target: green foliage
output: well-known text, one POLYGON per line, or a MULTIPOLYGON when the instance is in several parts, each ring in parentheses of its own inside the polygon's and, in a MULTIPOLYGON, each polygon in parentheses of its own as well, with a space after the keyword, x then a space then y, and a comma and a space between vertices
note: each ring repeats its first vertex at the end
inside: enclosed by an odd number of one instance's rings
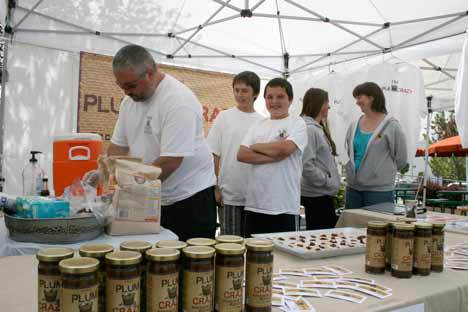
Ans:
MULTIPOLYGON (((434 175, 442 177, 446 179, 461 180, 466 180, 465 161, 465 157, 432 157, 429 162, 429 164, 434 175)), ((431 123, 431 143, 439 141, 446 138, 458 135, 458 131, 456 126, 454 113, 449 113, 448 117, 444 112, 435 114, 431 123)))

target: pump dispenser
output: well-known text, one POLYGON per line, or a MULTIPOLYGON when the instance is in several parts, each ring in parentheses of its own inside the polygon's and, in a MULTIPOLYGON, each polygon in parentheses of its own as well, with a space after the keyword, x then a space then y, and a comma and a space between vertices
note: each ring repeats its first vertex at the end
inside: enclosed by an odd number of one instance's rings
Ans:
POLYGON ((36 154, 43 153, 39 151, 31 151, 31 157, 28 163, 23 170, 22 174, 23 190, 23 195, 27 196, 30 195, 40 195, 42 189, 44 173, 41 167, 40 167, 36 158, 36 154))

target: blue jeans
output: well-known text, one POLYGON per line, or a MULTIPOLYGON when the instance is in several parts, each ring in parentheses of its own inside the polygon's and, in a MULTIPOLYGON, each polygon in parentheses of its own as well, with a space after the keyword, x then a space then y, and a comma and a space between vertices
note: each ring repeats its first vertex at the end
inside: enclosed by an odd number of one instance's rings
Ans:
POLYGON ((345 205, 345 209, 357 209, 377 204, 390 202, 390 204, 394 202, 394 191, 358 191, 348 187, 346 188, 345 205))

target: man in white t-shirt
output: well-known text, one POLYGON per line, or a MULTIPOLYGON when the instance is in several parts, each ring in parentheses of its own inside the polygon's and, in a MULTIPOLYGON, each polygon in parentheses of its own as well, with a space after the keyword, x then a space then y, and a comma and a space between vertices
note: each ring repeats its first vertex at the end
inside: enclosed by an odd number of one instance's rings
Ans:
POLYGON ((191 90, 174 78, 159 71, 150 53, 141 46, 129 45, 120 49, 113 59, 113 70, 116 82, 126 95, 121 104, 118 118, 108 150, 108 155, 128 155, 141 157, 145 164, 150 164, 161 168, 162 200, 161 225, 175 232, 181 241, 194 237, 214 237, 216 228, 216 205, 214 195, 214 186, 216 182, 214 171, 212 154, 203 134, 203 121, 201 105, 191 90))
POLYGON ((243 236, 244 221, 243 223, 246 189, 245 178, 248 172, 249 165, 237 161, 236 156, 242 140, 250 127, 263 118, 263 117, 254 110, 254 102, 258 96, 260 91, 260 78, 254 72, 248 71, 244 71, 235 76, 232 83, 234 97, 237 104, 237 106, 221 112, 217 117, 214 124, 210 130, 207 138, 214 157, 215 172, 218 177, 218 183, 215 192, 221 229, 221 234, 243 236))
POLYGON ((302 154, 307 144, 307 130, 303 118, 289 116, 289 108, 293 99, 293 90, 291 84, 283 78, 276 78, 269 81, 265 88, 264 95, 266 106, 271 118, 266 118, 250 128, 239 149, 237 157, 239 161, 251 164, 248 177, 247 194, 245 208, 245 237, 258 233, 268 233, 294 231, 296 217, 299 213, 300 201, 300 185, 302 173, 302 154))

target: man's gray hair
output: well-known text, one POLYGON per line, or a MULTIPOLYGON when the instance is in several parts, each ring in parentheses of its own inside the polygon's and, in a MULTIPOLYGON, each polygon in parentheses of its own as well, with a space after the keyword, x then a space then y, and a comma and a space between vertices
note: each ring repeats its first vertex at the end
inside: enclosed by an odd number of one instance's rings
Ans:
POLYGON ((121 70, 130 69, 135 71, 139 73, 142 73, 149 69, 156 69, 156 64, 152 56, 144 47, 137 45, 128 45, 121 48, 116 54, 113 58, 112 64, 114 72, 121 70))

